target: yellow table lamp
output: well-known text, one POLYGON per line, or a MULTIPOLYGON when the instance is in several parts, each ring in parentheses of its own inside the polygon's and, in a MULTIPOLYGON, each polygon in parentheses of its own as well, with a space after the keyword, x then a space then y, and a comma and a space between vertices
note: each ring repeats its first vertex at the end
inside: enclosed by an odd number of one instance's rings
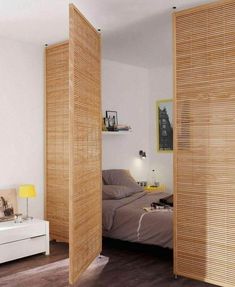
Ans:
POLYGON ((31 219, 34 217, 29 217, 28 214, 28 198, 31 198, 36 197, 36 190, 34 185, 30 184, 24 184, 19 187, 19 197, 22 198, 26 198, 27 200, 27 214, 25 219, 31 219))

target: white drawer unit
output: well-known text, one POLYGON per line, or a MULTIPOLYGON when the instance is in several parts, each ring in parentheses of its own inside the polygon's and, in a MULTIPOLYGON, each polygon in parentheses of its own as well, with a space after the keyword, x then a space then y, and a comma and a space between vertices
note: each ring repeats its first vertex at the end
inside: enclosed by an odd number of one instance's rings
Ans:
POLYGON ((44 253, 49 256, 49 222, 43 220, 33 219, 31 220, 27 220, 22 223, 15 223, 14 221, 2 222, 0 224, 0 263, 2 263, 24 257, 32 255, 39 253, 44 253))

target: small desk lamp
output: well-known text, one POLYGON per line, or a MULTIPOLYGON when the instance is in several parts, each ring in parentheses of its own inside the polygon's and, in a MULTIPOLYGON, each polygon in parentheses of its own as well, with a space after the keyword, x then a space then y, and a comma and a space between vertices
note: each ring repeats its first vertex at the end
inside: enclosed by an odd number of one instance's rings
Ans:
POLYGON ((34 185, 30 184, 24 184, 26 185, 21 185, 19 188, 19 197, 24 198, 26 198, 27 200, 27 214, 25 219, 28 220, 26 219, 31 219, 34 217, 29 217, 28 215, 28 198, 31 198, 36 197, 36 190, 34 185))

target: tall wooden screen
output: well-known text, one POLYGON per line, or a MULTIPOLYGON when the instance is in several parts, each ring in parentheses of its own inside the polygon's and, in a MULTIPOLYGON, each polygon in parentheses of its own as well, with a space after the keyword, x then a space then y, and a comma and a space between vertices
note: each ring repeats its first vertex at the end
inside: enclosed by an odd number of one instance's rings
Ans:
POLYGON ((235 132, 235 1, 221 1, 176 13, 173 20, 174 24, 175 46, 175 99, 174 182, 175 186, 174 197, 175 204, 174 219, 175 226, 174 237, 174 273, 224 286, 235 286, 235 132))
POLYGON ((50 46, 46 50, 46 100, 46 147, 45 145, 46 155, 45 163, 46 171, 46 182, 45 186, 46 190, 45 209, 45 217, 50 223, 50 233, 51 239, 68 242, 69 240, 69 224, 68 220, 69 214, 69 199, 68 195, 69 183, 69 127, 69 76, 68 72, 69 60, 69 48, 68 43, 50 46))
POLYGON ((70 209, 69 220, 70 265, 70 283, 75 282, 78 277, 101 251, 101 144, 101 111, 100 88, 100 35, 71 3, 69 16, 70 20, 69 43, 69 86, 70 130, 70 178, 69 205, 70 209))

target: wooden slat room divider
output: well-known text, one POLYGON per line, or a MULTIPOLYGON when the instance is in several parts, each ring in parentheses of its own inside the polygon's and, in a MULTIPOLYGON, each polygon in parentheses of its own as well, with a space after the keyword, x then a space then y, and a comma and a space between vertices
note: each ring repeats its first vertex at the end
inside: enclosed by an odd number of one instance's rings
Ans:
POLYGON ((175 108, 174 163, 174 203, 175 207, 174 216, 174 273, 223 286, 235 287, 235 147, 235 1, 221 1, 218 2, 175 13, 173 19, 175 54, 175 96, 174 100, 175 108))
POLYGON ((70 114, 70 175, 69 210, 70 208, 69 223, 70 265, 70 282, 75 282, 79 276, 89 265, 101 251, 101 240, 102 236, 101 223, 101 117, 100 75, 100 35, 80 13, 74 5, 70 5, 70 23, 69 46, 69 74, 70 114))
POLYGON ((46 123, 46 173, 45 216, 50 223, 50 235, 51 239, 65 242, 69 242, 69 198, 68 194, 69 186, 69 75, 68 71, 69 67, 69 46, 67 42, 57 45, 52 45, 46 49, 46 123))
POLYGON ((102 238, 101 221, 101 126, 100 61, 100 35, 76 8, 72 3, 69 7, 69 41, 63 43, 50 46, 46 48, 46 156, 45 160, 46 170, 46 196, 45 203, 46 209, 45 214, 50 223, 50 237, 58 241, 69 242, 69 255, 70 259, 69 276, 70 283, 75 283, 81 274, 101 251, 102 238))

